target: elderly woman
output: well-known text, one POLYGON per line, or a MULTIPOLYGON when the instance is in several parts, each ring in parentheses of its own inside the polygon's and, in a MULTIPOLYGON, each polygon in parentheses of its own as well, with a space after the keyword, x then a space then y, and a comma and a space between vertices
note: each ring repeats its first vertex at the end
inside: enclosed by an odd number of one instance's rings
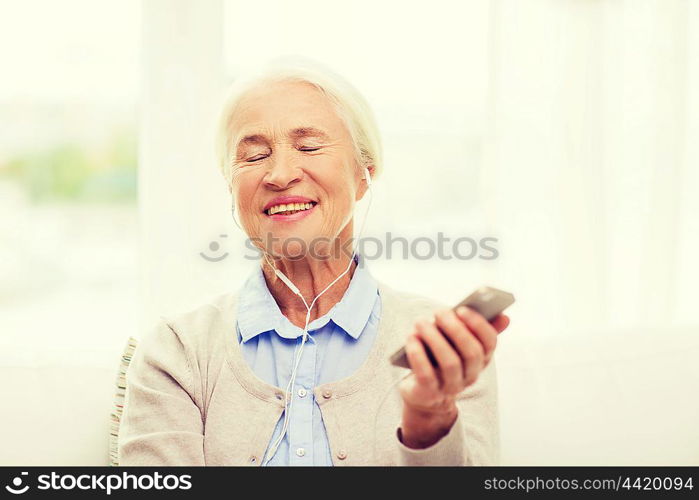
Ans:
POLYGON ((126 400, 119 438, 119 460, 122 465, 468 465, 497 463, 498 431, 495 369, 492 357, 498 333, 508 325, 508 317, 500 316, 491 324, 475 311, 462 307, 455 311, 416 295, 399 292, 373 278, 360 254, 337 250, 352 248, 355 208, 382 169, 379 135, 367 103, 351 85, 330 71, 305 64, 275 68, 236 85, 224 107, 220 124, 219 150, 222 168, 242 227, 261 250, 260 265, 237 293, 226 294, 192 311, 165 319, 139 344, 128 372, 126 400), (388 356, 404 345, 412 371, 390 365, 388 356), (436 366, 429 359, 426 347, 433 353, 436 366))

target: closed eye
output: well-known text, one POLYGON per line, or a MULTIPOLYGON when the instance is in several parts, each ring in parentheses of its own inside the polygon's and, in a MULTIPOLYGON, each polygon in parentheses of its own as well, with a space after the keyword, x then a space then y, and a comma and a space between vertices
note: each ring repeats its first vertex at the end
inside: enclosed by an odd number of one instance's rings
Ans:
POLYGON ((320 147, 300 147, 299 150, 305 152, 312 152, 321 149, 320 147))
POLYGON ((268 154, 260 154, 256 155, 247 159, 246 162, 256 162, 261 160, 269 156, 268 154))

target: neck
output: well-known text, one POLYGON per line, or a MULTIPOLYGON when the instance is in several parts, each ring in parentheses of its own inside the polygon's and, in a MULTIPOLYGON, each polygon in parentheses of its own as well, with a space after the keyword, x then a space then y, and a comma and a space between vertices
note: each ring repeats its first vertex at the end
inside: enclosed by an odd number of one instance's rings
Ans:
MULTIPOLYGON (((279 259, 274 262, 275 266, 299 289, 309 307, 318 295, 341 274, 347 269, 351 256, 343 255, 336 258, 332 257, 321 260, 308 257, 300 260, 279 259)), ((304 328, 308 311, 302 300, 288 288, 286 284, 280 280, 264 257, 262 263, 263 271, 267 286, 283 314, 295 325, 304 328)), ((343 296, 348 288, 357 263, 352 262, 349 271, 339 279, 315 301, 312 307, 309 322, 326 314, 343 296)))

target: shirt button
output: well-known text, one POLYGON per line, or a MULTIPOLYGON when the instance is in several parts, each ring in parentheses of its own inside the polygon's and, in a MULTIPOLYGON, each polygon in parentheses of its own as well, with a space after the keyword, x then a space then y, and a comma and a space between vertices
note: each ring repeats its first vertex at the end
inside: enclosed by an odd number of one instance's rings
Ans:
POLYGON ((330 399, 332 395, 332 392, 329 390, 324 390, 322 394, 325 399, 330 399))
POLYGON ((304 388, 300 388, 297 393, 299 397, 303 398, 304 397, 307 395, 307 390, 304 388))
POLYGON ((338 452, 337 457, 341 460, 343 460, 347 458, 347 452, 343 449, 342 449, 338 452))
POLYGON ((305 456, 305 449, 303 448, 297 448, 296 450, 296 454, 298 457, 302 457, 305 456))

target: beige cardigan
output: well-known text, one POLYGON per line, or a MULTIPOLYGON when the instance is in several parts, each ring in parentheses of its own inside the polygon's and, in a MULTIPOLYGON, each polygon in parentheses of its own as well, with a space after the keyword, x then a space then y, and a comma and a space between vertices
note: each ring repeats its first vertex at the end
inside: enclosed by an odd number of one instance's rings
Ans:
MULTIPOLYGON (((284 391, 257 378, 244 359, 236 335, 236 294, 226 294, 192 311, 162 320, 139 344, 128 370, 125 403, 119 434, 119 464, 126 465, 260 465, 276 424, 284 409, 284 391)), ((476 382, 461 394, 458 401, 459 418, 447 435, 428 449, 416 450, 407 448, 397 439, 402 403, 395 382, 408 371, 391 366, 387 357, 401 346, 417 318, 430 316, 440 305, 419 296, 398 292, 379 282, 382 311, 378 334, 366 361, 352 376, 313 388, 320 408, 335 465, 490 465, 498 462, 497 384, 494 363, 490 363, 476 382)))

